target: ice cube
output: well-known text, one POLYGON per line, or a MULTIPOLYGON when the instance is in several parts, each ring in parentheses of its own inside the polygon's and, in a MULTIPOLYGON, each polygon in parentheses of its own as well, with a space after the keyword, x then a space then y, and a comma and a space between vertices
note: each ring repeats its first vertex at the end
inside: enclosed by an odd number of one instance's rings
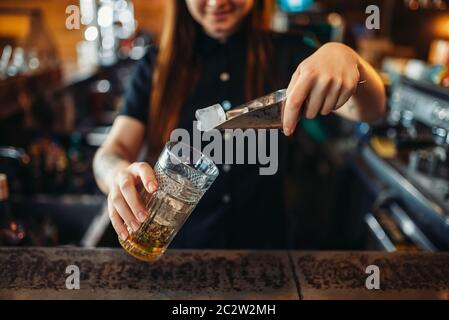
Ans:
POLYGON ((220 104, 216 104, 209 107, 202 109, 198 109, 195 114, 197 121, 198 121, 197 126, 198 130, 203 131, 207 131, 212 129, 216 127, 222 123, 226 121, 226 116, 225 112, 223 108, 220 104))

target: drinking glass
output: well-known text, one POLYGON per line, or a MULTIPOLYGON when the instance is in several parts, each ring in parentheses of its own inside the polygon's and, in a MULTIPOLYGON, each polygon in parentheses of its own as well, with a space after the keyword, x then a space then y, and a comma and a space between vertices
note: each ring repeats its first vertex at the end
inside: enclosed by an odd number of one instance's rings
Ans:
POLYGON ((135 233, 128 227, 130 236, 125 240, 119 240, 123 248, 131 255, 141 260, 148 261, 155 261, 164 253, 168 246, 194 209, 201 198, 218 176, 218 169, 211 159, 207 157, 199 151, 181 142, 167 142, 154 167, 155 174, 158 182, 158 190, 150 195, 140 183, 138 191, 149 216, 143 223, 135 233))

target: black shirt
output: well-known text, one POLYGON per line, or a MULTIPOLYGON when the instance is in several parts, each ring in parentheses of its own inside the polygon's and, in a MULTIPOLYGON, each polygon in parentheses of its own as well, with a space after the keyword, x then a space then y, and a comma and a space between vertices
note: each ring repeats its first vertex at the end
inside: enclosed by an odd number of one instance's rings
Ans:
MULTIPOLYGON (((220 173, 217 179, 203 197, 198 205, 172 243, 170 247, 185 248, 277 248, 284 247, 285 225, 282 201, 282 167, 275 176, 260 176, 258 165, 218 165, 220 173)), ((227 42, 222 43, 202 33, 198 40, 201 60, 200 77, 192 93, 186 100, 182 108, 179 126, 191 132, 196 110, 218 103, 227 108, 235 107, 245 102, 245 82, 246 38, 242 31, 229 38, 227 42)), ((139 62, 124 98, 120 114, 132 117, 146 124, 148 117, 152 72, 156 60, 157 50, 150 48, 144 58, 139 62)), ((275 64, 281 84, 280 88, 272 88, 266 84, 267 93, 286 87, 299 63, 313 53, 315 49, 308 39, 300 35, 272 34, 271 38, 276 55, 276 61, 269 62, 275 64)))

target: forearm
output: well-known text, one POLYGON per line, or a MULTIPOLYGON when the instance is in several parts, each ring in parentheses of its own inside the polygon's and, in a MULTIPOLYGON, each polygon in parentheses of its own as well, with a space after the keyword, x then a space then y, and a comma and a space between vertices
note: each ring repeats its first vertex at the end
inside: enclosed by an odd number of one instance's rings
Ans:
POLYGON ((113 150, 109 148, 100 148, 97 152, 94 158, 93 164, 93 168, 94 174, 97 184, 101 190, 106 194, 108 193, 111 186, 118 171, 127 167, 130 165, 130 161, 127 160, 124 154, 117 150, 113 150))
POLYGON ((383 83, 380 77, 376 71, 371 65, 361 58, 359 56, 359 65, 358 69, 360 74, 360 79, 361 83, 358 86, 356 91, 349 101, 346 104, 336 111, 336 113, 346 118, 357 121, 365 121, 370 122, 378 119, 384 115, 386 108, 386 97, 383 83))

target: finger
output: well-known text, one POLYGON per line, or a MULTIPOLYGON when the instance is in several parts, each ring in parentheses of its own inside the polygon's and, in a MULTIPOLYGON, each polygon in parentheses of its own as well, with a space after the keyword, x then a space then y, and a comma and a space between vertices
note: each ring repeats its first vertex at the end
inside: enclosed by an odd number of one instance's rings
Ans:
POLYGON ((122 220, 112 204, 112 201, 108 201, 108 214, 114 229, 119 236, 122 241, 125 241, 129 235, 129 234, 122 220))
POLYGON ((147 218, 147 214, 145 208, 139 195, 137 191, 133 177, 129 174, 124 174, 120 179, 119 186, 122 194, 128 206, 131 210, 134 215, 140 222, 144 222, 147 218))
POLYGON ((152 193, 156 191, 158 187, 158 182, 156 177, 154 171, 148 163, 143 162, 139 162, 131 165, 129 169, 134 176, 140 177, 142 183, 146 190, 150 193, 152 193))
POLYGON ((355 84, 351 83, 354 81, 348 81, 344 83, 343 84, 339 98, 335 106, 335 109, 337 109, 344 105, 353 95, 355 92, 356 88, 357 88, 355 84))
POLYGON ((335 108, 337 104, 341 92, 342 86, 342 82, 340 81, 336 81, 328 92, 327 97, 326 97, 324 102, 323 107, 321 110, 321 115, 327 115, 331 113, 335 108))
POLYGON ((327 94, 327 91, 332 82, 330 78, 326 78, 324 79, 320 79, 315 85, 312 89, 310 95, 310 99, 307 105, 305 112, 305 117, 309 119, 315 118, 322 108, 324 103, 325 98, 327 94))
POLYGON ((288 136, 292 134, 295 130, 301 109, 309 93, 312 81, 308 79, 303 75, 300 74, 287 97, 283 115, 283 127, 284 133, 288 136))
POLYGON ((289 96, 293 88, 296 83, 299 76, 299 67, 298 67, 293 74, 286 91, 286 95, 289 96))
POLYGON ((134 231, 138 230, 140 226, 140 223, 136 218, 129 207, 128 206, 120 191, 117 191, 113 194, 112 199, 113 205, 115 209, 126 224, 128 226, 134 231))

